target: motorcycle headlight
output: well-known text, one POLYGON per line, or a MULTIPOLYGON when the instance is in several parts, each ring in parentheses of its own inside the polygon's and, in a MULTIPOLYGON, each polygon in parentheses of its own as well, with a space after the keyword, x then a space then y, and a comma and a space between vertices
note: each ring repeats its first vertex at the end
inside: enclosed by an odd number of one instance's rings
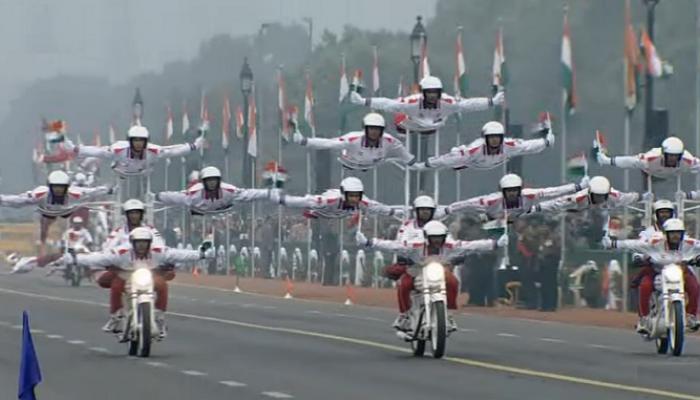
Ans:
POLYGON ((668 283, 680 283, 683 278, 683 272, 678 265, 673 264, 668 266, 663 269, 663 274, 664 280, 668 283))
POLYGON ((136 270, 132 275, 132 283, 135 289, 138 290, 150 289, 153 285, 152 272, 148 269, 142 268, 136 270))
POLYGON ((440 263, 432 262, 425 266, 424 270, 426 281, 430 283, 436 283, 440 282, 444 280, 444 267, 440 263))

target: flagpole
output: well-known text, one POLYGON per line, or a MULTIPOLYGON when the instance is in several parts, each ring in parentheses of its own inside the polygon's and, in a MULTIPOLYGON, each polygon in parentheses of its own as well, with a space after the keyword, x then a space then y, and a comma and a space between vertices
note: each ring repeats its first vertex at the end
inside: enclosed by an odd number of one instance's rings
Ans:
MULTIPOLYGON (((256 211, 255 202, 251 202, 251 233, 250 242, 251 244, 249 253, 251 261, 251 278, 255 278, 255 258, 254 251, 255 247, 256 215, 256 211)), ((251 177, 252 187, 255 188, 256 186, 255 171, 255 157, 251 157, 251 177)))
MULTIPOLYGON (((462 118, 462 114, 460 112, 457 116, 457 122, 456 143, 456 147, 459 147, 461 144, 462 118)), ((461 169, 456 172, 456 185, 455 183, 456 191, 456 201, 459 201, 461 198, 461 169)))
MULTIPOLYGON (((695 91, 695 103, 696 107, 695 114, 695 145, 696 143, 695 153, 696 157, 700 152, 700 0, 696 0, 696 32, 695 36, 696 40, 695 44, 696 48, 695 91)), ((700 209, 696 210, 695 233, 695 238, 700 237, 700 209)), ((696 188, 700 187, 700 175, 696 175, 696 182, 695 186, 696 188)))
MULTIPOLYGON (((439 204, 439 169, 436 168, 434 171, 434 199, 436 203, 439 204)), ((440 133, 438 128, 435 132, 435 150, 434 155, 437 157, 440 153, 440 133)), ((427 161, 427 155, 426 158, 427 161)))
MULTIPOLYGON (((343 286, 343 281, 342 277, 343 273, 343 261, 342 256, 344 249, 344 223, 343 225, 344 218, 338 219, 339 225, 339 252, 338 256, 339 264, 339 278, 338 276, 339 281, 338 286, 343 286)), ((345 168, 341 168, 341 183, 345 176, 345 168)), ((342 198, 341 201, 345 201, 342 198)))
MULTIPOLYGON (((622 306, 622 311, 626 313, 628 305, 628 283, 627 285, 629 274, 628 253, 626 250, 623 254, 623 260, 622 265, 623 269, 622 306)), ((624 128, 624 154, 630 154, 630 137, 631 111, 626 109, 625 111, 624 128)), ((629 169, 624 169, 624 188, 625 192, 629 192, 629 169)), ((628 225, 628 207, 624 207, 623 214, 625 230, 628 225)), ((625 78, 626 76, 626 70, 625 72, 625 78)))
MULTIPOLYGON (((567 96, 566 89, 564 89, 562 97, 561 108, 561 123, 562 127, 561 150, 561 182, 562 184, 566 182, 566 161, 567 139, 567 113, 566 115, 567 107, 566 102, 567 96)), ((562 214, 560 217, 560 254, 559 271, 563 270, 566 256, 566 214, 562 214)))
MULTIPOLYGON (((375 167, 372 171, 372 180, 373 180, 372 184, 373 188, 372 189, 372 195, 374 200, 378 202, 378 183, 377 168, 375 167)), ((377 237, 378 235, 378 218, 376 214, 373 217, 373 237, 377 237)))
MULTIPOLYGON (((275 187, 279 178, 279 170, 282 160, 282 136, 284 133, 286 113, 287 109, 281 109, 281 117, 280 121, 281 125, 280 133, 278 134, 277 153, 277 163, 275 167, 275 177, 273 181, 273 187, 275 187)), ((282 236, 282 205, 278 203, 277 210, 277 254, 276 277, 280 278, 281 262, 282 236)), ((280 86, 282 79, 282 65, 280 65, 278 70, 279 72, 278 91, 283 89, 280 86)), ((279 101, 279 93, 278 95, 278 103, 279 101)))
MULTIPOLYGON (((226 271, 226 275, 231 275, 230 249, 230 221, 231 213, 225 213, 225 231, 226 229, 225 239, 226 245, 225 243, 226 271)), ((228 178, 230 183, 229 168, 229 164, 228 149, 224 154, 224 162, 225 174, 227 180, 228 178)))

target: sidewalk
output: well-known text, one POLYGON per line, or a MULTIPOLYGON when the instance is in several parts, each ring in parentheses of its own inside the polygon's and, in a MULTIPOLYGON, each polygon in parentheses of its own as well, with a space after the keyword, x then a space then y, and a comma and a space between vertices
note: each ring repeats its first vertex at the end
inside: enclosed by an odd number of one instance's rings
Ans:
MULTIPOLYGON (((519 318, 575 324, 632 329, 636 322, 636 315, 632 313, 624 313, 597 309, 579 308, 567 308, 554 312, 542 312, 531 310, 520 310, 503 306, 489 308, 485 307, 461 307, 460 312, 468 314, 482 314, 506 318, 519 318)), ((344 287, 330 286, 324 286, 302 282, 293 282, 291 293, 294 298, 344 303, 348 296, 348 289, 344 287)), ((357 287, 353 287, 350 293, 353 303, 363 305, 396 309, 396 291, 392 289, 377 289, 357 287)), ((268 279, 262 279, 240 278, 240 287, 242 291, 282 297, 286 294, 286 285, 284 281, 268 279)), ((183 273, 178 273, 175 283, 206 286, 234 290, 236 281, 234 276, 212 276, 206 275, 194 276, 183 273)), ((466 304, 467 295, 460 295, 458 305, 466 304)))

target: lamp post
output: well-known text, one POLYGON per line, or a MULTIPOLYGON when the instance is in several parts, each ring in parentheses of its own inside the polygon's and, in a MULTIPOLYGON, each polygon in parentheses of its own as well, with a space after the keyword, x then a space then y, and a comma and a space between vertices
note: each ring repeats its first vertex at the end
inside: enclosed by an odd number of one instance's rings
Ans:
MULTIPOLYGON (((422 52, 424 43, 427 39, 426 31, 422 23, 422 16, 416 16, 416 22, 412 30, 410 37, 410 58, 413 63, 413 81, 414 87, 418 86, 420 78, 419 75, 422 52)), ((407 142, 410 150, 416 154, 420 162, 427 152, 427 142, 417 134, 409 135, 407 142)), ((422 174, 419 172, 415 172, 415 181, 411 178, 410 198, 415 198, 418 190, 422 190, 423 184, 422 174)))
POLYGON ((252 179, 251 160, 247 150, 247 145, 249 138, 248 119, 249 97, 252 91, 253 81, 254 78, 253 73, 248 63, 248 60, 246 56, 239 75, 241 90, 243 97, 243 113, 244 135, 243 139, 244 143, 242 147, 243 157, 242 155, 243 164, 241 168, 243 187, 252 187, 252 179))

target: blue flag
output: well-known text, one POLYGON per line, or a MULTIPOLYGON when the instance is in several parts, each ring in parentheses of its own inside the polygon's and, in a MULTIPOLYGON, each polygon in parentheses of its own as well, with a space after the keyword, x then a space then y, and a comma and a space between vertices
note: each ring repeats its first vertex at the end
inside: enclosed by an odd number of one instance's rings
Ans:
POLYGON ((42 380, 41 373, 32 338, 29 326, 28 314, 25 310, 23 313, 23 329, 22 338, 21 361, 19 376, 18 400, 36 400, 34 389, 42 380))

